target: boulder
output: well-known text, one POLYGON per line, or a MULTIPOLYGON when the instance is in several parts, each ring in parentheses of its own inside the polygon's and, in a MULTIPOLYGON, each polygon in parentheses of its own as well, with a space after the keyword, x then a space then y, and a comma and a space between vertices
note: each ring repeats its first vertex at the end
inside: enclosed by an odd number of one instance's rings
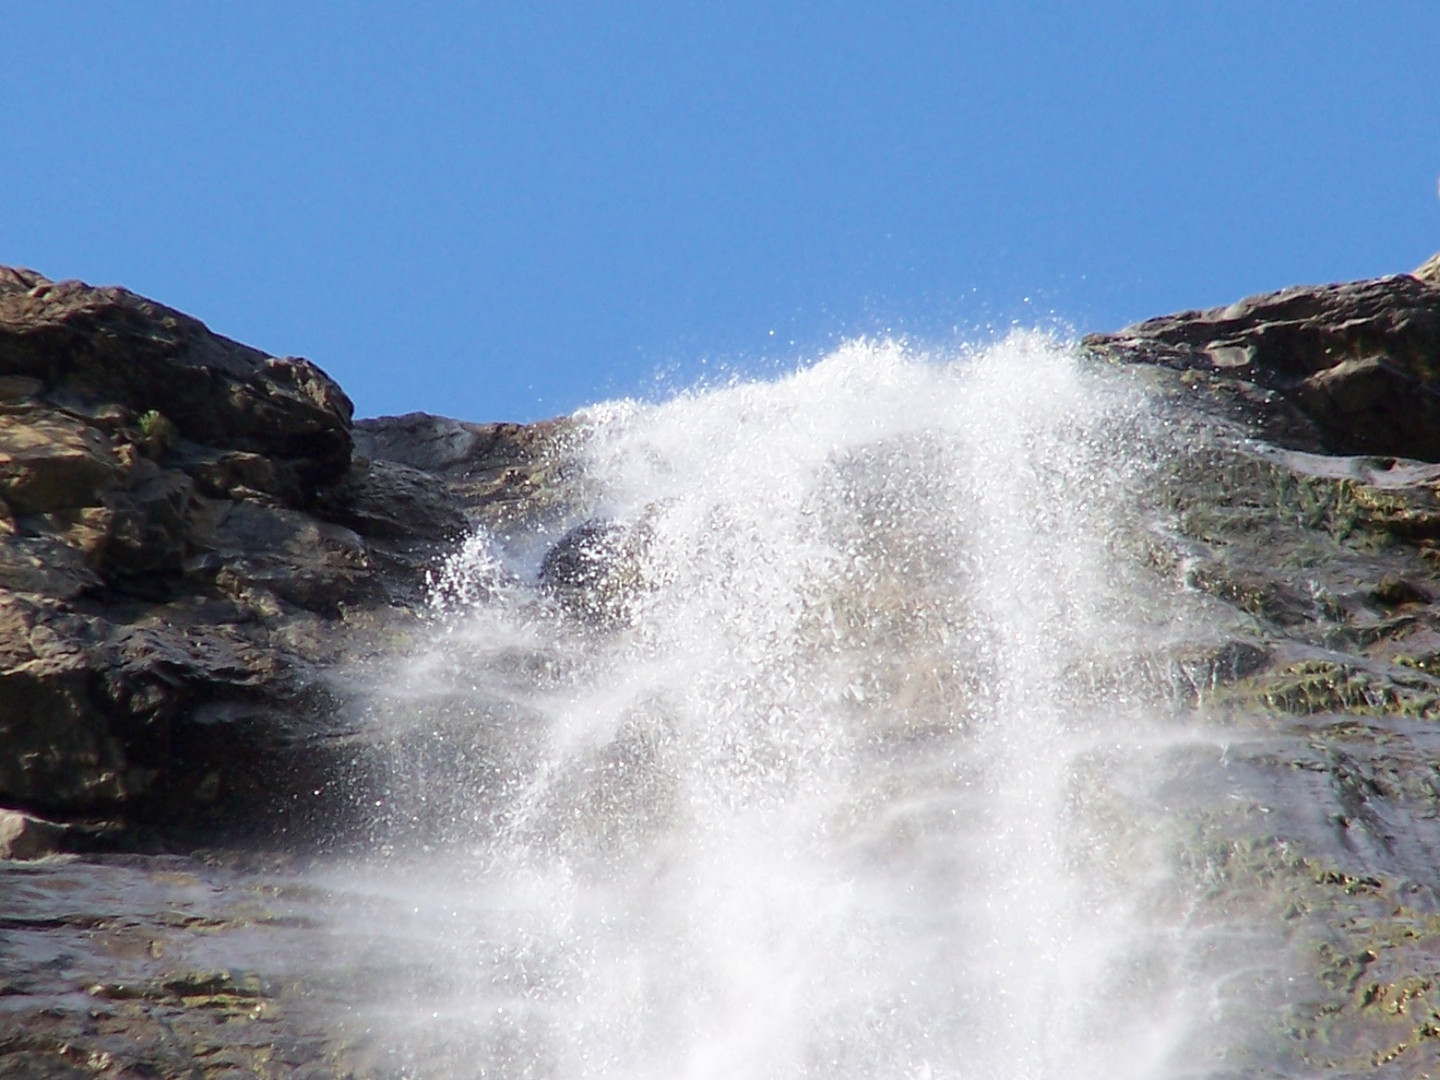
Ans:
POLYGON ((538 582, 571 614, 585 621, 600 625, 623 623, 632 604, 643 586, 643 538, 634 530, 611 520, 593 519, 573 527, 545 554, 539 569, 538 582))
POLYGON ((31 860, 61 851, 65 830, 63 826, 20 812, 0 809, 0 860, 31 860))

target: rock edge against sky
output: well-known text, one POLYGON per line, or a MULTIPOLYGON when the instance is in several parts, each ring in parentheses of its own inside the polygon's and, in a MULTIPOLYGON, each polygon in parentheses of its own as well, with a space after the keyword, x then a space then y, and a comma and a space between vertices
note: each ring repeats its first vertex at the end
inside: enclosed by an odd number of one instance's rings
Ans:
MULTIPOLYGON (((475 522, 505 530, 523 522, 559 526, 558 452, 569 423, 479 424, 419 414, 354 422, 346 394, 308 360, 272 357, 212 333, 196 320, 120 288, 51 281, 29 270, 0 269, 0 727, 0 804, 61 822, 81 846, 142 829, 189 833, 327 827, 364 788, 343 697, 326 670, 404 639, 423 609, 425 577, 475 522)), ((1440 461, 1440 269, 1439 256, 1411 275, 1280 291, 1212 310, 1162 317, 1082 342, 1095 356, 1172 371, 1189 394, 1240 420, 1274 445, 1305 451, 1440 461)))
MULTIPOLYGON (((326 901, 278 872, 257 882, 246 868, 367 841, 368 802, 386 781, 343 672, 407 650, 428 631, 427 580, 474 525, 539 544, 541 574, 582 619, 601 611, 623 526, 587 518, 564 464, 573 423, 479 424, 420 414, 355 421, 345 393, 308 361, 268 356, 213 334, 197 321, 121 289, 51 282, 27 270, 0 270, 0 856, 15 887, 3 896, 8 951, 0 949, 0 1072, 28 1078, 228 1075, 395 1076, 380 1047, 335 1020, 385 988, 327 967, 326 901), (248 934, 295 965, 284 972, 196 967, 195 956, 255 955, 248 934), (83 853, 81 860, 24 862, 59 850, 83 853)), ((1186 857, 1214 868, 1224 908, 1285 928, 1310 994, 1269 1024, 1266 1067, 1370 1076, 1422 1076, 1440 1033, 1440 896, 1433 857, 1440 845, 1440 490, 1440 257, 1411 275, 1287 290, 1085 338, 1091 362, 1123 365, 1183 431, 1225 436, 1182 443, 1153 497, 1171 528, 1132 539, 1135 556, 1161 580, 1208 596, 1229 628, 1225 639, 1138 661, 1134 676, 1183 709, 1199 704, 1231 720, 1230 769, 1270 802, 1187 808, 1186 857)))

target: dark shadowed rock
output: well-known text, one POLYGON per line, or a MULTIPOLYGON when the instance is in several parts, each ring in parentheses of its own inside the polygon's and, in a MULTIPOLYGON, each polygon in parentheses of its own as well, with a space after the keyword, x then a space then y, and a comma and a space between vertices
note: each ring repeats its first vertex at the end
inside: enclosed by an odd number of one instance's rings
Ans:
POLYGON ((1152 319, 1113 334, 1091 335, 1083 340, 1088 349, 1117 361, 1158 364, 1187 373, 1190 386, 1254 421, 1261 435, 1292 448, 1344 454, 1382 454, 1440 461, 1440 287, 1423 267, 1424 277, 1403 275, 1343 284, 1291 288, 1242 300, 1228 306, 1152 319))
POLYGON ((320 511, 370 537, 395 542, 418 539, 424 541, 453 541, 468 533, 470 524, 459 500, 446 484, 438 482, 433 474, 398 462, 357 458, 344 479, 324 493, 320 511))
POLYGON ((354 436, 357 453, 374 460, 393 462, 443 479, 446 487, 470 518, 498 532, 543 521, 562 502, 566 487, 562 451, 574 428, 567 418, 524 425, 503 423, 483 424, 464 422, 422 413, 362 420, 355 425, 354 436))

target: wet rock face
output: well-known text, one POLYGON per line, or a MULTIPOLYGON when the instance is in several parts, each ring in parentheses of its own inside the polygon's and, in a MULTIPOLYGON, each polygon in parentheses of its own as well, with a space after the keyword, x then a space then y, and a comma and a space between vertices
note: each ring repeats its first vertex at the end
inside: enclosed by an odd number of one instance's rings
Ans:
MULTIPOLYGON (((0 1075, 21 1077, 396 1076, 402 1068, 336 1022, 364 986, 387 987, 385 976, 338 964, 325 913, 342 903, 253 846, 300 848, 340 826, 369 781, 338 667, 404 642, 425 599, 425 577, 470 527, 559 539, 538 562, 541 585, 579 621, 607 625, 646 587, 636 569, 646 530, 593 518, 578 524, 564 463, 569 424, 474 424, 421 414, 352 422, 345 397, 313 364, 272 358, 212 334, 196 321, 130 294, 0 268, 0 860, 7 860, 0 905, 0 1075), (158 845, 193 853, 43 858, 57 851, 158 845), (245 840, 251 855, 195 853, 195 844, 245 840)), ((1235 1012, 1255 1030, 1230 1051, 1231 1075, 1430 1076, 1440 1043, 1440 481, 1440 418, 1432 413, 1440 366, 1440 262, 1408 276, 1279 292, 1085 339, 1089 351, 1149 382, 1178 430, 1176 460, 1164 463, 1128 554, 1215 613, 1220 639, 1138 662, 1115 677, 1164 686, 1178 713, 1223 732, 1223 754, 1208 741, 1176 744, 1176 784, 1159 793, 1186 822, 1174 871, 1200 882, 1191 928, 1223 943, 1250 919, 1285 956, 1283 987, 1253 986, 1235 1012)), ((443 740, 416 752, 451 755, 443 740)))
POLYGON ((1215 923, 1220 935, 1248 925, 1285 956, 1272 962, 1283 977, 1256 1013, 1268 1017, 1234 1053, 1237 1075, 1426 1076, 1436 1057, 1440 996, 1433 958, 1440 952, 1440 883, 1434 854, 1440 850, 1440 780, 1436 721, 1440 716, 1440 467, 1364 457, 1335 457, 1283 451, 1238 437, 1201 446, 1169 476, 1149 558, 1156 571, 1209 598, 1231 621, 1232 644, 1256 649, 1254 663, 1219 673, 1198 688, 1199 718, 1223 739, 1223 754, 1194 752, 1187 776, 1212 776, 1209 786, 1176 785, 1173 794, 1189 830, 1176 859, 1203 880, 1215 923))
POLYGON ((1091 335, 1083 342, 1092 351, 1119 361, 1157 364, 1185 372, 1192 387, 1232 404, 1235 411, 1259 422, 1262 435, 1286 447, 1342 454, 1381 454, 1440 462, 1440 286, 1430 261, 1415 274, 1318 287, 1299 287, 1245 299, 1225 307, 1155 318, 1113 334, 1091 335))
POLYGON ((1440 781, 1435 724, 1440 713, 1440 469, 1431 412, 1440 355, 1436 318, 1440 292, 1422 273, 1344 285, 1284 291, 1219 309, 1158 319, 1085 342, 1102 357, 1131 364, 1157 387, 1181 438, 1155 493, 1145 559, 1159 575, 1208 598, 1231 629, 1225 648, 1247 650, 1249 663, 1210 671, 1193 683, 1200 722, 1219 730, 1224 753, 1196 750, 1184 762, 1186 781, 1169 790, 1189 829, 1175 858, 1192 869, 1215 913, 1197 909, 1197 932, 1212 918, 1219 936, 1250 925, 1285 956, 1269 961, 1285 976, 1275 985, 1254 984, 1230 1031, 1248 1030, 1226 1054, 1236 1075, 1428 1076, 1440 1051, 1440 874, 1440 781))
POLYGON ((214 334, 198 321, 121 289, 50 281, 30 271, 0 268, 0 748, 0 804, 74 822, 89 821, 106 836, 139 825, 204 835, 263 820, 285 830, 333 819, 356 795, 343 692, 325 672, 340 661, 391 642, 423 602, 425 576, 477 520, 499 520, 536 490, 552 432, 543 426, 469 425, 421 415, 352 425, 350 402, 334 382, 307 360, 272 357, 214 334))
POLYGON ((174 857, 113 855, 77 862, 58 860, 8 866, 0 900, 0 922, 5 935, 0 957, 0 1074, 8 1080, 190 1080, 205 1077, 251 1080, 397 1076, 360 1032, 346 1034, 318 1002, 354 999, 367 975, 347 967, 323 931, 327 907, 337 901, 315 886, 298 883, 284 865, 268 867, 174 857))
POLYGON ((573 527, 546 554, 539 569, 539 582, 574 616, 598 626, 626 622, 629 606, 643 586, 643 534, 613 521, 594 519, 573 527))

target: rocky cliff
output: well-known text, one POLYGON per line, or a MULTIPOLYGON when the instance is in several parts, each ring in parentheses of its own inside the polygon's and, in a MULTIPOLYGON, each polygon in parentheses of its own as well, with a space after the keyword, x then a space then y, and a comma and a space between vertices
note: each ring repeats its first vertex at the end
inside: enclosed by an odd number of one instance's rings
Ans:
MULTIPOLYGON (((1082 342, 1097 359, 1128 366, 1152 386, 1173 424, 1192 435, 1164 470, 1148 534, 1138 539, 1136 556, 1181 587, 1211 596, 1230 622, 1228 642, 1203 656, 1165 658, 1165 674, 1225 735, 1222 768, 1193 763, 1209 784, 1167 788, 1190 826, 1177 858, 1202 884, 1197 924, 1243 926, 1286 949, 1289 984, 1269 987, 1259 975, 1244 993, 1267 1016, 1221 1076, 1431 1077, 1440 1058, 1440 741, 1440 412, 1440 259, 1410 274, 1345 284, 1292 288, 1213 309, 1158 318, 1082 342)), ((1225 976, 1242 982, 1255 974, 1239 967, 1225 976)))
POLYGON ((305 360, 272 357, 212 333, 198 321, 121 289, 51 282, 28 270, 0 269, 0 806, 48 818, 62 828, 30 830, 75 845, 208 838, 243 830, 310 829, 333 824, 362 789, 344 696, 326 677, 326 669, 399 635, 422 602, 425 574, 473 522, 533 516, 555 426, 479 425, 421 415, 353 423, 350 400, 324 372, 305 360))
MULTIPOLYGON (((82 861, 8 863, 0 902, 0 1074, 36 1078, 386 1075, 355 1034, 329 1025, 360 994, 317 931, 327 897, 284 876, 285 860, 337 836, 371 794, 366 748, 340 667, 401 647, 425 615, 426 581, 471 526, 561 532, 567 424, 481 425, 422 415, 354 422, 345 394, 312 363, 268 356, 214 334, 193 319, 127 292, 0 269, 0 808, 0 853, 19 859, 62 849, 89 852, 82 861), (275 959, 263 972, 235 965, 261 951, 275 959)), ((1161 581, 1211 598, 1226 639, 1193 654, 1146 658, 1116 677, 1165 686, 1180 709, 1198 707, 1233 734, 1223 765, 1227 796, 1175 807, 1190 825, 1179 863, 1209 891, 1194 920, 1252 919, 1276 928, 1299 961, 1303 991, 1255 992, 1283 1006, 1225 1075, 1427 1076, 1440 1055, 1440 420, 1440 260, 1410 275, 1283 291, 1084 338, 1082 352, 1144 381, 1188 448, 1164 466, 1131 554, 1161 581)), ((558 541, 542 564, 578 593, 605 576, 605 524, 591 522, 558 541)))

